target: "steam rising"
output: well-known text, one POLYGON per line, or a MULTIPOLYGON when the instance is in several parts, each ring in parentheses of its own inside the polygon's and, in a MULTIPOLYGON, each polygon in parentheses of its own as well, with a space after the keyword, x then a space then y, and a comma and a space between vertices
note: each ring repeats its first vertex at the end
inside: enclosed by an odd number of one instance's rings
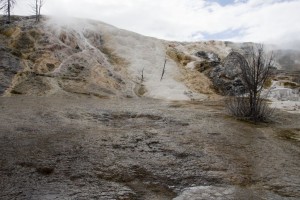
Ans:
MULTIPOLYGON (((215 3, 219 1, 183 0, 154 0, 150 1, 146 0, 91 0, 87 1, 77 0, 47 0, 41 14, 54 15, 60 20, 68 16, 72 17, 87 18, 103 21, 121 28, 129 30, 146 35, 169 40, 190 41, 211 39, 244 42, 248 41, 275 44, 283 48, 300 49, 300 25, 299 21, 300 17, 300 1, 294 0, 285 1, 279 0, 257 1, 259 0, 239 1, 235 1, 232 4, 222 5, 215 3)), ((26 1, 19 1, 14 14, 31 14, 26 1)))

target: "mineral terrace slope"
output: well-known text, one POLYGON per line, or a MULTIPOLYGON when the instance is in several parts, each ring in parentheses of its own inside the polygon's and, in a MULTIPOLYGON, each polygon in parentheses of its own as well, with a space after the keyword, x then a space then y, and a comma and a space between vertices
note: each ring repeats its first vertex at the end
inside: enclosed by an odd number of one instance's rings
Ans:
MULTIPOLYGON (((200 100, 217 97, 216 92, 218 90, 204 71, 209 66, 211 61, 222 61, 233 50, 244 50, 250 47, 248 42, 242 44, 218 41, 198 42, 191 43, 163 41, 124 30, 99 22, 90 20, 67 18, 58 19, 43 17, 42 22, 37 24, 32 17, 15 17, 12 24, 4 24, 1 20, 0 33, 0 94, 7 96, 18 94, 40 96, 57 96, 75 93, 105 97, 147 97, 172 100, 200 100), (206 58, 198 55, 207 54, 206 58)), ((297 53, 282 53, 281 62, 295 67, 298 60, 297 53)))
MULTIPOLYGON (((128 31, 118 29, 106 24, 89 20, 69 19, 45 19, 39 24, 34 23, 34 19, 27 17, 16 17, 11 25, 1 25, 0 33, 1 69, 1 85, 0 92, 7 96, 18 94, 41 96, 58 95, 69 93, 89 94, 102 97, 129 97, 144 96, 156 98, 183 100, 194 98, 202 99, 207 97, 196 89, 183 83, 184 75, 174 60, 167 55, 167 45, 164 41, 139 35, 128 31), (165 75, 161 78, 165 60, 166 58, 165 75)), ((210 82, 205 76, 201 76, 203 85, 202 91, 213 95, 213 91, 209 88, 210 82)))

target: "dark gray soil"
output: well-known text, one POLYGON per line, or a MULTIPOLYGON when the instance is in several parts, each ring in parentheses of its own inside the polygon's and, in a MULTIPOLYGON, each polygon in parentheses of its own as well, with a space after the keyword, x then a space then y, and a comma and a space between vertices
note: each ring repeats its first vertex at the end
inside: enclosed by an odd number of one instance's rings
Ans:
POLYGON ((146 199, 152 200, 179 199, 300 199, 300 115, 278 112, 275 121, 269 124, 255 125, 233 119, 225 114, 222 104, 218 102, 170 102, 146 99, 126 99, 118 100, 79 96, 61 98, 55 97, 29 97, 18 96, 0 99, 0 199, 31 199, 35 200, 58 199, 146 199))

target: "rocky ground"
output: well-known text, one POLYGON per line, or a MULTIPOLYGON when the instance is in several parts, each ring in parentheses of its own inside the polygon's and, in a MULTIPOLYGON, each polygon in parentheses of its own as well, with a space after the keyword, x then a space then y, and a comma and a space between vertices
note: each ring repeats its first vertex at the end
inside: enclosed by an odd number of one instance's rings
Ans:
POLYGON ((192 102, 180 101, 168 101, 145 99, 102 99, 94 97, 76 95, 65 97, 29 97, 21 96, 0 98, 0 199, 44 199, 147 199, 156 200, 174 199, 178 200, 195 199, 288 199, 296 200, 300 198, 300 115, 277 111, 272 123, 256 125, 238 121, 226 115, 222 103, 218 101, 192 102))

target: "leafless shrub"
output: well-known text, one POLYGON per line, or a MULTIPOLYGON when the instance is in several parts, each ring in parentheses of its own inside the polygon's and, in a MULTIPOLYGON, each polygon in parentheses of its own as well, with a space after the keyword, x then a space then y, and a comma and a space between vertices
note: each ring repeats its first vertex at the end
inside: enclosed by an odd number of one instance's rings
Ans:
POLYGON ((271 74, 271 70, 273 63, 273 56, 267 57, 265 54, 264 49, 262 45, 257 45, 249 50, 246 55, 242 55, 237 52, 232 52, 232 57, 231 55, 232 62, 237 64, 240 68, 242 73, 241 78, 246 89, 246 94, 242 96, 237 96, 229 97, 226 101, 226 106, 229 113, 238 118, 246 119, 252 121, 258 122, 259 121, 267 121, 271 116, 273 112, 273 109, 269 108, 267 102, 261 96, 262 89, 271 74))
POLYGON ((267 122, 272 116, 274 112, 274 109, 269 107, 267 101, 264 99, 259 98, 257 103, 256 104, 257 108, 255 109, 255 113, 251 110, 251 106, 249 98, 244 96, 232 96, 226 98, 225 103, 226 108, 229 113, 239 119, 259 122, 267 122))

